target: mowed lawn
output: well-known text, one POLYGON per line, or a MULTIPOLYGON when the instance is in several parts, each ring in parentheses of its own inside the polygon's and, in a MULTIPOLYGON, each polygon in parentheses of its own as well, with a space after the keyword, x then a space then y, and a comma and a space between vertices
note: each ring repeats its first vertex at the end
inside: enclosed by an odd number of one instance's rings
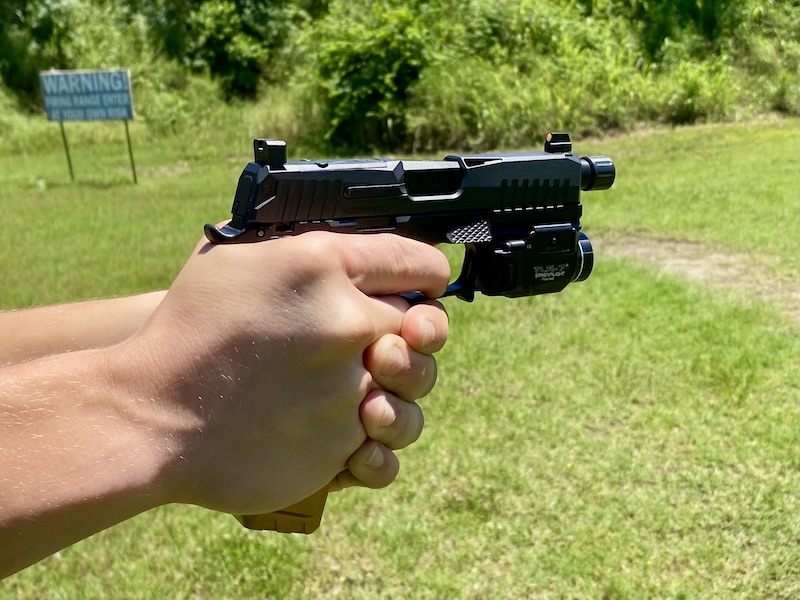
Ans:
MULTIPOLYGON (((798 449, 798 316, 735 285, 712 287, 664 273, 647 261, 603 255, 599 244, 592 277, 556 295, 513 300, 479 297, 471 304, 448 300, 452 334, 439 359, 439 386, 422 402, 428 424, 420 441, 401 453, 402 471, 396 484, 383 491, 351 490, 330 497, 321 529, 307 537, 245 531, 232 517, 188 506, 166 506, 103 532, 0 583, 0 598, 783 598, 800 596, 798 449)), ((124 146, 75 148, 77 183, 70 183, 61 147, 27 155, 0 156, 0 206, 4 219, 0 257, 0 308, 8 308, 149 290, 168 286, 208 222, 224 219, 251 141, 243 138, 240 148, 193 148, 177 140, 138 149, 140 185, 130 185, 124 146)), ((746 258, 761 286, 798 277, 799 238, 798 122, 794 120, 662 130, 576 144, 578 153, 612 155, 619 171, 613 191, 585 194, 584 225, 588 235, 612 240, 668 239, 746 258)), ((456 265, 461 251, 447 249, 456 265)))

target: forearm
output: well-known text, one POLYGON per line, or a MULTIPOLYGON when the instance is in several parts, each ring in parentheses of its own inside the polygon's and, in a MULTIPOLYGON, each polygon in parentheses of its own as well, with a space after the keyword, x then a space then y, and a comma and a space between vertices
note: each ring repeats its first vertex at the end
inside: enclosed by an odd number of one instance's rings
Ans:
POLYGON ((120 385, 114 381, 116 370, 108 366, 107 350, 93 350, 50 357, 0 369, 3 384, 0 390, 0 578, 15 572, 71 544, 166 501, 159 482, 167 460, 167 444, 161 428, 132 415, 131 398, 125 398, 120 385))
POLYGON ((119 298, 86 301, 60 305, 14 311, 0 312, 0 366, 15 364, 45 356, 86 349, 106 347, 126 339, 144 324, 164 297, 164 291, 119 298))

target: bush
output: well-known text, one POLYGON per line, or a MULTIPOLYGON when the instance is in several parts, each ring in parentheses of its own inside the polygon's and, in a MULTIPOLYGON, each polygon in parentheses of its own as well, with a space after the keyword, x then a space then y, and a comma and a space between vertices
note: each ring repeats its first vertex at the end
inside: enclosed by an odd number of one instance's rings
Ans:
POLYGON ((302 9, 290 2, 282 0, 269 2, 261 0, 213 0, 203 2, 189 14, 187 22, 187 36, 184 56, 195 68, 206 69, 219 80, 228 97, 237 96, 253 97, 257 92, 260 82, 271 77, 273 54, 293 35, 296 24, 303 23, 307 15, 302 9))
POLYGON ((434 54, 438 59, 423 72, 417 85, 413 88, 410 106, 412 129, 411 144, 414 148, 431 149, 443 145, 449 147, 488 148, 499 146, 529 147, 538 145, 547 131, 566 129, 576 133, 598 133, 632 126, 644 100, 641 87, 644 78, 637 66, 640 57, 635 41, 619 19, 598 22, 590 18, 575 19, 581 12, 576 6, 572 12, 535 2, 504 2, 492 13, 487 4, 475 3, 463 23, 454 25, 456 36, 448 47, 438 48, 434 54), (470 54, 466 48, 470 46, 477 51, 470 54))
POLYGON ((659 74, 651 83, 650 100, 645 115, 648 120, 670 124, 687 124, 717 120, 725 120, 738 98, 738 89, 732 70, 723 63, 702 63, 682 62, 663 74, 659 74))
POLYGON ((315 63, 319 80, 318 93, 322 103, 325 122, 324 140, 330 146, 340 149, 371 149, 396 147, 405 141, 407 132, 406 108, 411 88, 428 62, 428 48, 414 10, 405 7, 393 8, 380 3, 366 3, 363 11, 353 12, 353 6, 332 13, 304 42, 311 48, 316 42, 315 63))
MULTIPOLYGON (((746 7, 744 1, 691 3, 695 10, 687 10, 679 25, 670 25, 672 37, 659 38, 657 52, 650 56, 643 44, 641 27, 631 27, 631 15, 619 10, 630 2, 593 2, 549 4, 533 0, 462 3, 462 11, 444 1, 439 5, 452 16, 445 20, 439 13, 433 20, 443 33, 431 37, 446 42, 430 51, 435 58, 413 87, 409 104, 410 144, 413 148, 520 146, 528 147, 547 130, 560 128, 586 135, 631 128, 642 122, 678 124, 731 119, 768 110, 797 114, 800 95, 797 74, 800 67, 800 43, 786 32, 800 29, 800 10, 769 2, 769 9, 746 7), (726 41, 732 26, 740 33, 726 41), (746 56, 755 64, 744 69, 746 56), (762 67, 755 68, 760 53, 762 67)), ((663 11, 674 11, 676 5, 664 2, 663 11)))
POLYGON ((724 39, 724 51, 731 56, 736 68, 749 78, 748 84, 743 91, 744 102, 760 111, 772 110, 795 115, 800 114, 800 40, 796 33, 800 28, 800 1, 772 1, 744 5, 736 15, 729 35, 724 39))

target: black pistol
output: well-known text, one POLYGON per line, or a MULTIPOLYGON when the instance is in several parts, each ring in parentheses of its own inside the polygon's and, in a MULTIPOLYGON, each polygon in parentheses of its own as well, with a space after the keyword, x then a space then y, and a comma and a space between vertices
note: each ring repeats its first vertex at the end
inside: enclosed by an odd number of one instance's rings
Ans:
MULTIPOLYGON (((230 222, 223 226, 205 225, 205 234, 212 243, 256 242, 316 230, 350 233, 389 232, 433 244, 465 244, 465 256, 460 275, 444 294, 472 302, 476 290, 491 296, 521 297, 561 291, 571 282, 585 280, 591 273, 594 261, 591 243, 581 231, 581 191, 610 189, 615 179, 615 166, 607 156, 580 157, 573 152, 569 136, 564 133, 547 134, 543 152, 500 154, 450 155, 439 161, 371 159, 307 160, 287 162, 286 142, 268 139, 254 139, 254 157, 241 174, 235 194, 230 222)), ((237 516, 247 528, 310 533, 318 527, 328 491, 322 490, 315 495, 282 511, 261 515, 237 516)), ((411 302, 422 300, 424 296, 413 291, 403 295, 411 302)))

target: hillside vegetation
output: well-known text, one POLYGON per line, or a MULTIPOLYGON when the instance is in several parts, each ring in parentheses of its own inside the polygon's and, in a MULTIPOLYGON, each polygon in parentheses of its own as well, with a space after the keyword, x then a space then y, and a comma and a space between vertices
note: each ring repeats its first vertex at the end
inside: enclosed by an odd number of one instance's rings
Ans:
MULTIPOLYGON (((229 130, 231 136, 264 135, 284 137, 315 151, 352 152, 379 150, 427 151, 444 147, 468 149, 529 146, 547 130, 564 129, 581 135, 629 130, 642 124, 676 124, 739 120, 766 113, 797 114, 800 109, 800 40, 800 2, 793 0, 394 0, 78 0, 10 0, 0 5, 0 151, 21 152, 53 132, 42 115, 37 73, 44 69, 130 67, 132 74, 139 136, 189 135, 201 143, 208 128, 229 130)), ((109 127, 94 125, 71 133, 77 142, 119 135, 109 127)))

